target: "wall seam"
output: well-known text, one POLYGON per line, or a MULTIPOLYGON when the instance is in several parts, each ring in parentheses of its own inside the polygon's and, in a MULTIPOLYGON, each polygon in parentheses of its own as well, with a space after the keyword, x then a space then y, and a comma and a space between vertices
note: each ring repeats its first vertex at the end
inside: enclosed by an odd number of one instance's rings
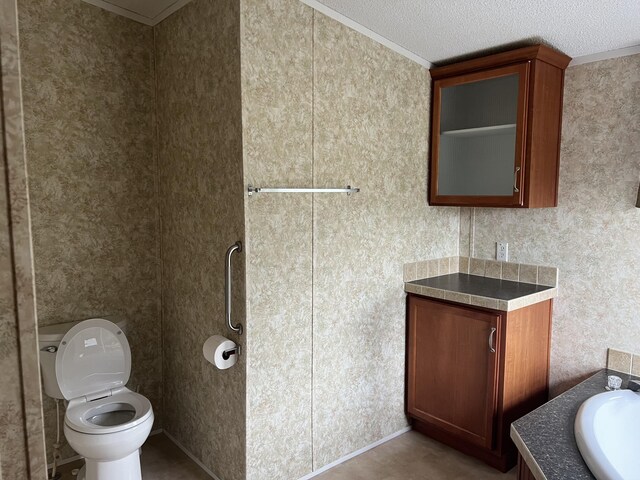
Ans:
MULTIPOLYGON (((312 218, 311 231, 311 248, 312 262, 311 266, 312 270, 311 281, 311 403, 310 433, 311 437, 311 471, 315 470, 314 447, 314 385, 315 362, 314 349, 314 330, 315 310, 314 306, 315 286, 315 202, 315 194, 312 194, 311 207, 312 218)), ((315 31, 316 11, 312 8, 311 48, 312 52, 311 93, 311 172, 312 188, 315 188, 315 89, 316 79, 315 60, 315 31)))
POLYGON ((12 266, 13 295, 20 382, 22 420, 27 471, 31 478, 47 472, 43 404, 39 375, 39 352, 37 340, 37 312, 33 238, 32 233, 26 149, 26 134, 24 120, 19 22, 17 2, 11 2, 6 10, 9 14, 0 34, 14 35, 14 43, 10 40, 0 53, 0 117, 3 147, 4 181, 6 185, 9 255, 12 266), (16 128, 11 133, 6 126, 11 119, 11 115, 18 117, 16 128), (38 412, 29 409, 27 399, 38 401, 38 412), (6 93, 14 93, 17 97, 17 103, 10 104, 6 93), (11 136, 15 142, 13 156, 8 147, 11 136), (6 60, 16 60, 7 70, 3 68, 6 60), (11 58, 10 48, 15 48, 15 58, 11 58), (36 379, 26 377, 35 373, 36 379), (37 418, 26 418, 37 413, 37 418), (20 218, 20 213, 24 213, 24 218, 20 218))
MULTIPOLYGON (((5 119, 4 112, 4 95, 2 71, 2 66, 0 63, 0 132, 2 144, 0 151, 2 155, 2 167, 4 171, 1 180, 5 184, 6 210, 3 214, 6 214, 7 226, 8 248, 8 258, 12 271, 11 278, 13 285, 12 299, 14 304, 12 310, 14 315, 16 336, 15 340, 16 350, 18 354, 16 361, 18 365, 19 375, 20 380, 18 387, 20 394, 20 403, 22 416, 21 423, 24 430, 23 445, 23 449, 27 453, 26 466, 30 475, 32 467, 30 460, 28 438, 28 428, 26 416, 26 407, 24 387, 24 374, 22 362, 23 352, 23 346, 20 340, 19 315, 17 306, 18 302, 16 287, 15 255, 14 254, 15 247, 12 232, 12 224, 9 171, 8 153, 6 147, 7 141, 5 137, 4 124, 5 119)), ((2 460, 0 457, 0 478, 1 480, 2 460)))
POLYGON ((154 118, 153 127, 154 151, 154 172, 156 203, 156 225, 158 237, 157 243, 158 261, 158 305, 160 329, 160 346, 161 350, 160 373, 162 416, 162 424, 164 424, 165 404, 164 379, 164 312, 163 283, 164 279, 163 248, 162 208, 160 190, 160 163, 159 159, 160 155, 159 124, 158 97, 157 47, 156 37, 157 29, 155 25, 152 29, 152 35, 153 39, 152 46, 153 72, 154 102, 154 118))
POLYGON ((475 230, 475 207, 472 207, 470 211, 469 232, 469 256, 471 259, 474 255, 475 230))

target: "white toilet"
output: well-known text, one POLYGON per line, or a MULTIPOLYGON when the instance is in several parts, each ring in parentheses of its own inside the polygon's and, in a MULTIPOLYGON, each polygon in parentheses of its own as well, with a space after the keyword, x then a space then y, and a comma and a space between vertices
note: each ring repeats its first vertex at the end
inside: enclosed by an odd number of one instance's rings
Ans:
POLYGON ((128 342, 121 326, 108 320, 96 318, 80 322, 48 326, 39 330, 40 358, 45 393, 55 398, 63 398, 69 401, 65 416, 64 433, 69 445, 79 454, 85 458, 85 466, 78 476, 78 480, 141 480, 139 450, 151 431, 154 417, 150 402, 145 397, 126 388, 131 369, 131 354, 128 342))

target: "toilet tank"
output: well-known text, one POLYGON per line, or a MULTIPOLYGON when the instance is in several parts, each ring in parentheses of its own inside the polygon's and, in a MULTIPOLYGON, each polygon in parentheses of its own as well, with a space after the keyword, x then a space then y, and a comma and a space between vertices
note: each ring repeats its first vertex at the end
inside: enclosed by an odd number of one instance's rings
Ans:
MULTIPOLYGON (((44 391, 47 396, 59 399, 64 399, 57 382, 55 368, 55 361, 59 344, 66 333, 74 326, 84 320, 51 325, 38 328, 38 334, 40 365, 44 391)), ((126 320, 118 320, 108 317, 102 317, 116 324, 126 334, 126 320)))

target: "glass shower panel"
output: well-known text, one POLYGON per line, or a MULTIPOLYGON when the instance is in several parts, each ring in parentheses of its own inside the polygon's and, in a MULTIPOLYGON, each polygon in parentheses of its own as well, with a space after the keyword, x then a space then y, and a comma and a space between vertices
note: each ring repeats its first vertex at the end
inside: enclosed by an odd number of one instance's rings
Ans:
POLYGON ((514 175, 519 84, 519 73, 441 88, 441 101, 438 176, 438 191, 440 195, 481 196, 512 196, 514 191, 514 175))

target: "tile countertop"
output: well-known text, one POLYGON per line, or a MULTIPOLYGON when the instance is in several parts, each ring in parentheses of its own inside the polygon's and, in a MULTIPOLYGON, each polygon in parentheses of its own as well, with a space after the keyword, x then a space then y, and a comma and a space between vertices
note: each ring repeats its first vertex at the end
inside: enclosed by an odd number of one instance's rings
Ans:
POLYGON ((604 392, 608 375, 617 375, 623 379, 623 388, 625 388, 629 379, 637 377, 610 370, 604 369, 530 413, 511 424, 511 437, 529 468, 537 480, 595 480, 579 452, 574 435, 574 423, 577 412, 581 404, 593 395, 604 392))
POLYGON ((409 293, 492 309, 504 311, 511 311, 557 297, 557 288, 553 287, 498 279, 461 273, 454 273, 428 278, 405 282, 405 291, 409 293))

